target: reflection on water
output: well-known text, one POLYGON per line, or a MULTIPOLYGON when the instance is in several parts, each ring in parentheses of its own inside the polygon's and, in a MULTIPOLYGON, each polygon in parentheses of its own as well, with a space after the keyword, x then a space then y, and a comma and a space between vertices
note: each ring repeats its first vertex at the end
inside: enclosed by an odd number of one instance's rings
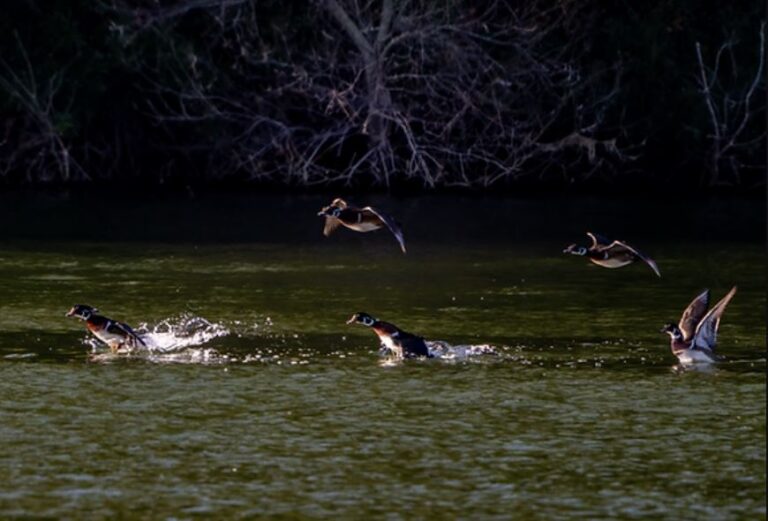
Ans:
POLYGON ((678 202, 477 199, 443 198, 367 201, 391 210, 404 224, 410 252, 402 256, 386 234, 338 233, 326 240, 314 213, 327 198, 215 198, 200 201, 116 202, 109 212, 91 200, 0 201, 0 407, 0 517, 213 517, 540 518, 713 519, 765 517, 766 304, 762 204, 743 201, 678 202), (718 350, 727 360, 715 365, 680 368, 659 328, 674 320, 704 286, 719 295, 735 284, 741 289, 723 316, 718 350), (654 257, 665 276, 660 280, 642 265, 608 271, 560 252, 589 229, 629 240, 654 257), (106 315, 133 325, 146 341, 149 349, 114 355, 95 342, 80 322, 62 316, 75 302, 98 306, 106 315), (435 359, 396 361, 381 356, 376 336, 344 322, 360 309, 426 338, 435 359), (88 226, 99 215, 96 232, 88 226))

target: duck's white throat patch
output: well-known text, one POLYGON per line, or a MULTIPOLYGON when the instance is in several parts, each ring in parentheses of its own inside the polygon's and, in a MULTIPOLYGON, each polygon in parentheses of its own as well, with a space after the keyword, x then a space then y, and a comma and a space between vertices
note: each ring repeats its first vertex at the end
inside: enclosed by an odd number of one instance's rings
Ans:
POLYGON ((379 338, 383 347, 387 349, 394 354, 398 356, 402 356, 402 351, 400 347, 395 343, 393 339, 397 337, 397 333, 395 333, 391 336, 387 335, 380 335, 379 338))

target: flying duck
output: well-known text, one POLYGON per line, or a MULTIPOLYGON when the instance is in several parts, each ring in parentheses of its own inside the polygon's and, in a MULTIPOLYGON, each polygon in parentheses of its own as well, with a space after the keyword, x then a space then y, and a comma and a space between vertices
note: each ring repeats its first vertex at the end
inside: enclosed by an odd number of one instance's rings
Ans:
POLYGON ((707 363, 717 361, 718 357, 715 353, 715 349, 720 319, 726 307, 738 289, 734 286, 720 301, 707 312, 710 297, 710 293, 708 289, 704 291, 691 302, 684 312, 678 325, 670 323, 665 325, 660 332, 669 334, 671 338, 671 351, 683 364, 700 362, 707 363))
POLYGON ((326 237, 331 235, 340 224, 357 232, 368 232, 380 229, 386 226, 395 237, 400 245, 402 252, 406 252, 405 242, 401 228, 393 218, 386 214, 369 206, 358 208, 351 206, 342 199, 336 197, 330 205, 322 208, 318 215, 325 217, 325 224, 323 232, 326 237))
POLYGON ((618 240, 610 241, 599 235, 588 232, 587 236, 591 238, 592 244, 588 247, 572 244, 563 250, 563 253, 569 253, 573 255, 585 256, 595 264, 608 268, 619 268, 640 260, 644 261, 655 272, 657 276, 661 277, 658 267, 653 260, 626 243, 618 240))
POLYGON ((109 346, 110 350, 114 353, 123 347, 133 348, 139 346, 146 346, 145 342, 137 335, 131 327, 126 324, 119 322, 97 314, 98 310, 90 306, 81 304, 77 304, 72 307, 66 315, 68 317, 75 317, 85 321, 88 329, 100 340, 109 346))
POLYGON ((378 320, 366 313, 362 312, 357 312, 347 322, 347 324, 358 323, 371 328, 378 336, 383 347, 396 356, 400 358, 433 357, 430 354, 423 338, 401 330, 396 325, 378 320))

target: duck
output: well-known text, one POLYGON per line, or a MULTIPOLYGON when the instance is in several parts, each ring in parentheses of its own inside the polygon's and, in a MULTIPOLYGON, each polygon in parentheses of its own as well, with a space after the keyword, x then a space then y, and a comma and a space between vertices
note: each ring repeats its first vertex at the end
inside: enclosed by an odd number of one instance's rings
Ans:
POLYGON ((678 324, 668 323, 659 331, 669 335, 671 339, 671 351, 682 364, 701 363, 712 363, 721 359, 714 353, 721 316, 738 289, 735 285, 717 304, 707 311, 711 294, 707 288, 693 300, 685 310, 678 324))
POLYGON ((387 214, 370 206, 359 208, 350 205, 344 200, 336 197, 329 206, 323 207, 317 214, 326 218, 323 233, 327 238, 341 225, 358 232, 370 232, 386 227, 394 236, 398 242, 403 253, 407 253, 403 233, 397 222, 387 214))
POLYGON ((91 306, 83 304, 76 304, 67 312, 66 316, 80 319, 86 322, 86 326, 90 332, 109 347, 112 353, 116 353, 122 348, 127 348, 131 349, 140 346, 146 347, 145 343, 135 332, 130 326, 98 314, 99 310, 91 306))
POLYGON ((660 271, 657 265, 653 260, 625 242, 618 240, 611 241, 600 235, 589 232, 587 232, 587 236, 591 239, 592 243, 589 247, 572 244, 564 249, 563 253, 581 256, 585 256, 594 263, 600 266, 608 268, 619 268, 630 264, 638 260, 645 262, 655 273, 658 277, 662 277, 660 271))
POLYGON ((393 324, 379 320, 364 312, 357 312, 347 322, 347 324, 357 323, 372 328, 379 338, 381 342, 382 347, 398 358, 416 358, 420 357, 433 358, 430 353, 423 338, 413 334, 403 331, 393 324))

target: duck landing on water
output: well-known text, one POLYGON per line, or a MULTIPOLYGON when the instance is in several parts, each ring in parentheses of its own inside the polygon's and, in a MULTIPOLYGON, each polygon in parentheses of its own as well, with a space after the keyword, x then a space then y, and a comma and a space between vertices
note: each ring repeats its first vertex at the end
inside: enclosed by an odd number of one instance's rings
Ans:
POLYGON ((591 239, 592 243, 589 247, 572 244, 563 250, 563 253, 568 253, 573 255, 584 256, 597 265, 608 268, 619 268, 640 260, 646 263, 655 272, 657 276, 661 277, 660 270, 653 260, 625 242, 617 240, 611 241, 599 235, 588 232, 587 235, 591 239))
POLYGON ((686 309, 677 326, 671 323, 667 324, 661 329, 661 333, 667 333, 671 338, 671 348, 672 352, 682 364, 699 363, 712 363, 720 358, 714 353, 721 316, 738 289, 734 286, 720 301, 707 312, 710 298, 710 293, 708 289, 704 291, 693 300, 686 309))
POLYGON ((381 211, 369 206, 358 208, 351 206, 343 199, 335 198, 330 205, 321 209, 317 216, 325 216, 325 224, 323 232, 326 237, 331 235, 340 224, 357 232, 368 232, 387 227, 397 240, 403 253, 406 253, 405 241, 401 228, 393 218, 381 211))
POLYGON ((381 321, 364 312, 357 312, 347 322, 347 324, 358 323, 371 328, 377 335, 383 347, 397 357, 402 358, 432 357, 423 338, 407 332, 403 331, 393 324, 381 321))
POLYGON ((97 314, 98 310, 90 306, 81 304, 77 304, 70 309, 66 316, 78 318, 86 322, 86 326, 90 332, 100 340, 109 346, 112 353, 116 353, 119 349, 127 348, 131 349, 140 346, 146 346, 145 342, 137 335, 131 327, 126 324, 119 322, 97 314))

